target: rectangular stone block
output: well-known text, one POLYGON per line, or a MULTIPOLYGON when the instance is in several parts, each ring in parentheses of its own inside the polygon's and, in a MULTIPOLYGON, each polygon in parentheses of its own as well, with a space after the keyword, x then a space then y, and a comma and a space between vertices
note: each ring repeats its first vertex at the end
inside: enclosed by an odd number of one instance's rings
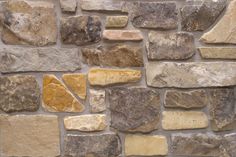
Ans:
POLYGON ((143 40, 143 37, 141 31, 137 30, 104 30, 103 33, 103 38, 107 40, 114 41, 139 41, 143 40))
POLYGON ((236 48, 234 47, 202 47, 198 48, 200 52, 202 58, 211 59, 236 59, 236 48))

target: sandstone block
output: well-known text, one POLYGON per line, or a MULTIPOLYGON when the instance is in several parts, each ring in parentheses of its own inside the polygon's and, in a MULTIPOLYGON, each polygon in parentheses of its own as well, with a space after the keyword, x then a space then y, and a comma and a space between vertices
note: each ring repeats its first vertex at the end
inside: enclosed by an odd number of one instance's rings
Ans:
POLYGON ((76 12, 77 5, 77 1, 75 0, 60 0, 60 2, 61 8, 63 12, 72 12, 72 13, 76 12))
POLYGON ((103 38, 107 40, 114 41, 139 41, 143 40, 143 37, 141 31, 137 30, 104 30, 103 33, 103 38))
POLYGON ((211 59, 236 59, 236 48, 232 47, 200 47, 199 50, 202 58, 211 59))
POLYGON ((107 16, 106 19, 106 23, 105 27, 108 28, 122 28, 126 26, 128 22, 128 16, 107 16))

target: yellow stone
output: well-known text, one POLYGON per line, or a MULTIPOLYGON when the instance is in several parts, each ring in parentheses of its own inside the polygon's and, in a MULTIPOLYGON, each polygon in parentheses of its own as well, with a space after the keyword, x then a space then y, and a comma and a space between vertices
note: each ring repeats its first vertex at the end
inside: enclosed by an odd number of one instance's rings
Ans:
POLYGON ((127 135, 125 138, 125 152, 126 156, 150 156, 163 155, 167 155, 168 151, 168 147, 167 140, 165 136, 153 135, 154 136, 140 135, 127 135))
POLYGON ((136 82, 140 80, 141 78, 141 71, 137 70, 125 69, 107 69, 97 68, 93 68, 89 71, 88 78, 88 79, 91 85, 98 85, 102 86, 116 84, 123 83, 136 82))
POLYGON ((64 74, 62 77, 63 80, 69 89, 77 95, 82 99, 85 99, 86 97, 86 75, 84 74, 64 74))
POLYGON ((45 75, 43 78, 43 107, 47 110, 51 112, 82 112, 84 109, 84 107, 71 93, 54 75, 45 75))

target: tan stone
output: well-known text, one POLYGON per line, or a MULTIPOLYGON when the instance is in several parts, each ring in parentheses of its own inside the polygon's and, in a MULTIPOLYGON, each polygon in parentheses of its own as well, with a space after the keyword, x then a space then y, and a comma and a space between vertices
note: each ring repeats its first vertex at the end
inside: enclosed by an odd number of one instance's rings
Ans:
POLYGON ((128 22, 128 16, 107 16, 106 19, 106 28, 122 28, 126 26, 128 22))
POLYGON ((200 47, 199 50, 202 57, 202 58, 211 59, 236 59, 236 48, 232 47, 200 47))
POLYGON ((61 8, 63 12, 73 12, 71 13, 76 12, 77 5, 77 1, 75 0, 60 0, 60 2, 61 8))
POLYGON ((125 155, 128 156, 146 156, 163 155, 167 155, 168 151, 168 147, 167 140, 165 136, 153 135, 153 136, 135 135, 127 135, 125 138, 125 155))
POLYGON ((205 113, 204 112, 196 111, 164 111, 163 113, 162 126, 164 130, 170 130, 189 129, 195 129, 206 128, 208 125, 208 119, 205 113))
POLYGON ((18 115, 12 116, 0 115, 0 157, 27 157, 55 157, 60 155, 60 140, 58 120, 57 116, 49 115, 18 115))
POLYGON ((103 33, 103 38, 107 40, 116 41, 139 41, 143 40, 143 38, 142 33, 138 30, 104 30, 103 33))
POLYGON ((65 74, 62 76, 63 80, 67 86, 71 91, 77 95, 82 99, 85 99, 86 97, 86 82, 87 82, 86 78, 86 74, 65 74))
POLYGON ((204 34, 203 35, 200 40, 204 42, 205 43, 221 43, 236 44, 236 0, 232 0, 229 5, 224 15, 220 20, 211 30, 204 34))
POLYGON ((141 78, 141 71, 137 70, 127 69, 111 69, 95 68, 91 68, 88 74, 88 79, 91 85, 98 85, 102 86, 116 84, 125 83, 136 82, 140 80, 141 78))
POLYGON ((90 92, 90 99, 89 97, 90 109, 92 113, 95 113, 102 112, 106 110, 105 97, 106 93, 105 95, 105 90, 97 90, 91 89, 90 92))
POLYGON ((82 112, 84 109, 84 107, 71 93, 54 75, 45 75, 43 78, 43 107, 47 110, 51 112, 82 112))
POLYGON ((69 116, 64 118, 64 124, 66 129, 69 130, 77 130, 86 132, 95 131, 100 131, 105 130, 107 126, 106 121, 106 116, 103 114, 91 114, 93 115, 89 115, 73 116, 69 116))

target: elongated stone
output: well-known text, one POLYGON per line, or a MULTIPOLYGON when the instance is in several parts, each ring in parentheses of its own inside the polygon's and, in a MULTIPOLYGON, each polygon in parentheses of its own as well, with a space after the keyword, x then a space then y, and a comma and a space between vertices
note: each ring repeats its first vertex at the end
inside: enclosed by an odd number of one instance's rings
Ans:
POLYGON ((7 73, 13 72, 44 71, 74 71, 78 69, 80 69, 80 60, 79 56, 78 49, 70 48, 71 49, 57 48, 25 48, 17 47, 11 48, 7 47, 3 47, 1 48, 0 49, 0 72, 7 73))
POLYGON ((143 35, 142 37, 141 31, 137 30, 104 30, 103 33, 103 38, 107 40, 116 41, 139 41, 143 40, 143 35))
POLYGON ((236 59, 236 48, 232 47, 202 47, 198 48, 200 52, 202 58, 211 59, 236 59))
POLYGON ((102 86, 118 84, 130 83, 134 82, 138 82, 141 78, 141 71, 137 70, 125 69, 109 69, 95 68, 91 68, 88 74, 88 80, 91 85, 97 85, 102 86))
POLYGON ((106 19, 106 28, 122 28, 126 26, 128 22, 128 16, 107 16, 106 19))
POLYGON ((105 95, 105 90, 98 90, 90 89, 90 100, 89 98, 90 108, 91 112, 94 113, 102 112, 106 110, 105 98, 106 94, 105 95))
POLYGON ((75 0, 60 0, 60 5, 63 12, 72 12, 72 13, 76 12, 77 5, 77 1, 75 0))
POLYGON ((190 33, 182 32, 174 33, 170 33, 151 31, 148 35, 147 49, 148 51, 147 56, 148 54, 148 59, 153 60, 170 59, 172 60, 187 59, 191 57, 195 54, 196 48, 195 50, 194 38, 192 34, 190 33))
POLYGON ((112 133, 107 133, 105 134, 83 135, 72 135, 70 134, 66 136, 65 141, 64 148, 65 152, 65 156, 72 157, 84 156, 89 157, 116 157, 120 155, 121 153, 121 149, 119 137, 116 134, 112 133))
POLYGON ((115 87, 117 88, 112 88, 109 92, 109 102, 111 114, 111 127, 112 127, 121 131, 132 132, 150 132, 157 129, 159 124, 160 112, 160 96, 158 92, 147 88, 139 87, 128 88, 124 87, 115 87))
POLYGON ((170 87, 187 88, 206 87, 229 86, 236 85, 236 62, 194 62, 184 63, 164 62, 160 63, 156 62, 149 62, 146 67, 147 85, 155 87, 170 87))
POLYGON ((57 116, 51 115, 18 115, 12 116, 0 115, 0 155, 2 157, 31 157, 54 157, 60 155, 60 137, 58 120, 57 116))
POLYGON ((1 97, 0 104, 0 110, 1 110, 8 113, 12 112, 31 111, 37 111, 40 105, 40 89, 35 77, 30 75, 14 75, 12 76, 0 77, 0 99, 1 97))

